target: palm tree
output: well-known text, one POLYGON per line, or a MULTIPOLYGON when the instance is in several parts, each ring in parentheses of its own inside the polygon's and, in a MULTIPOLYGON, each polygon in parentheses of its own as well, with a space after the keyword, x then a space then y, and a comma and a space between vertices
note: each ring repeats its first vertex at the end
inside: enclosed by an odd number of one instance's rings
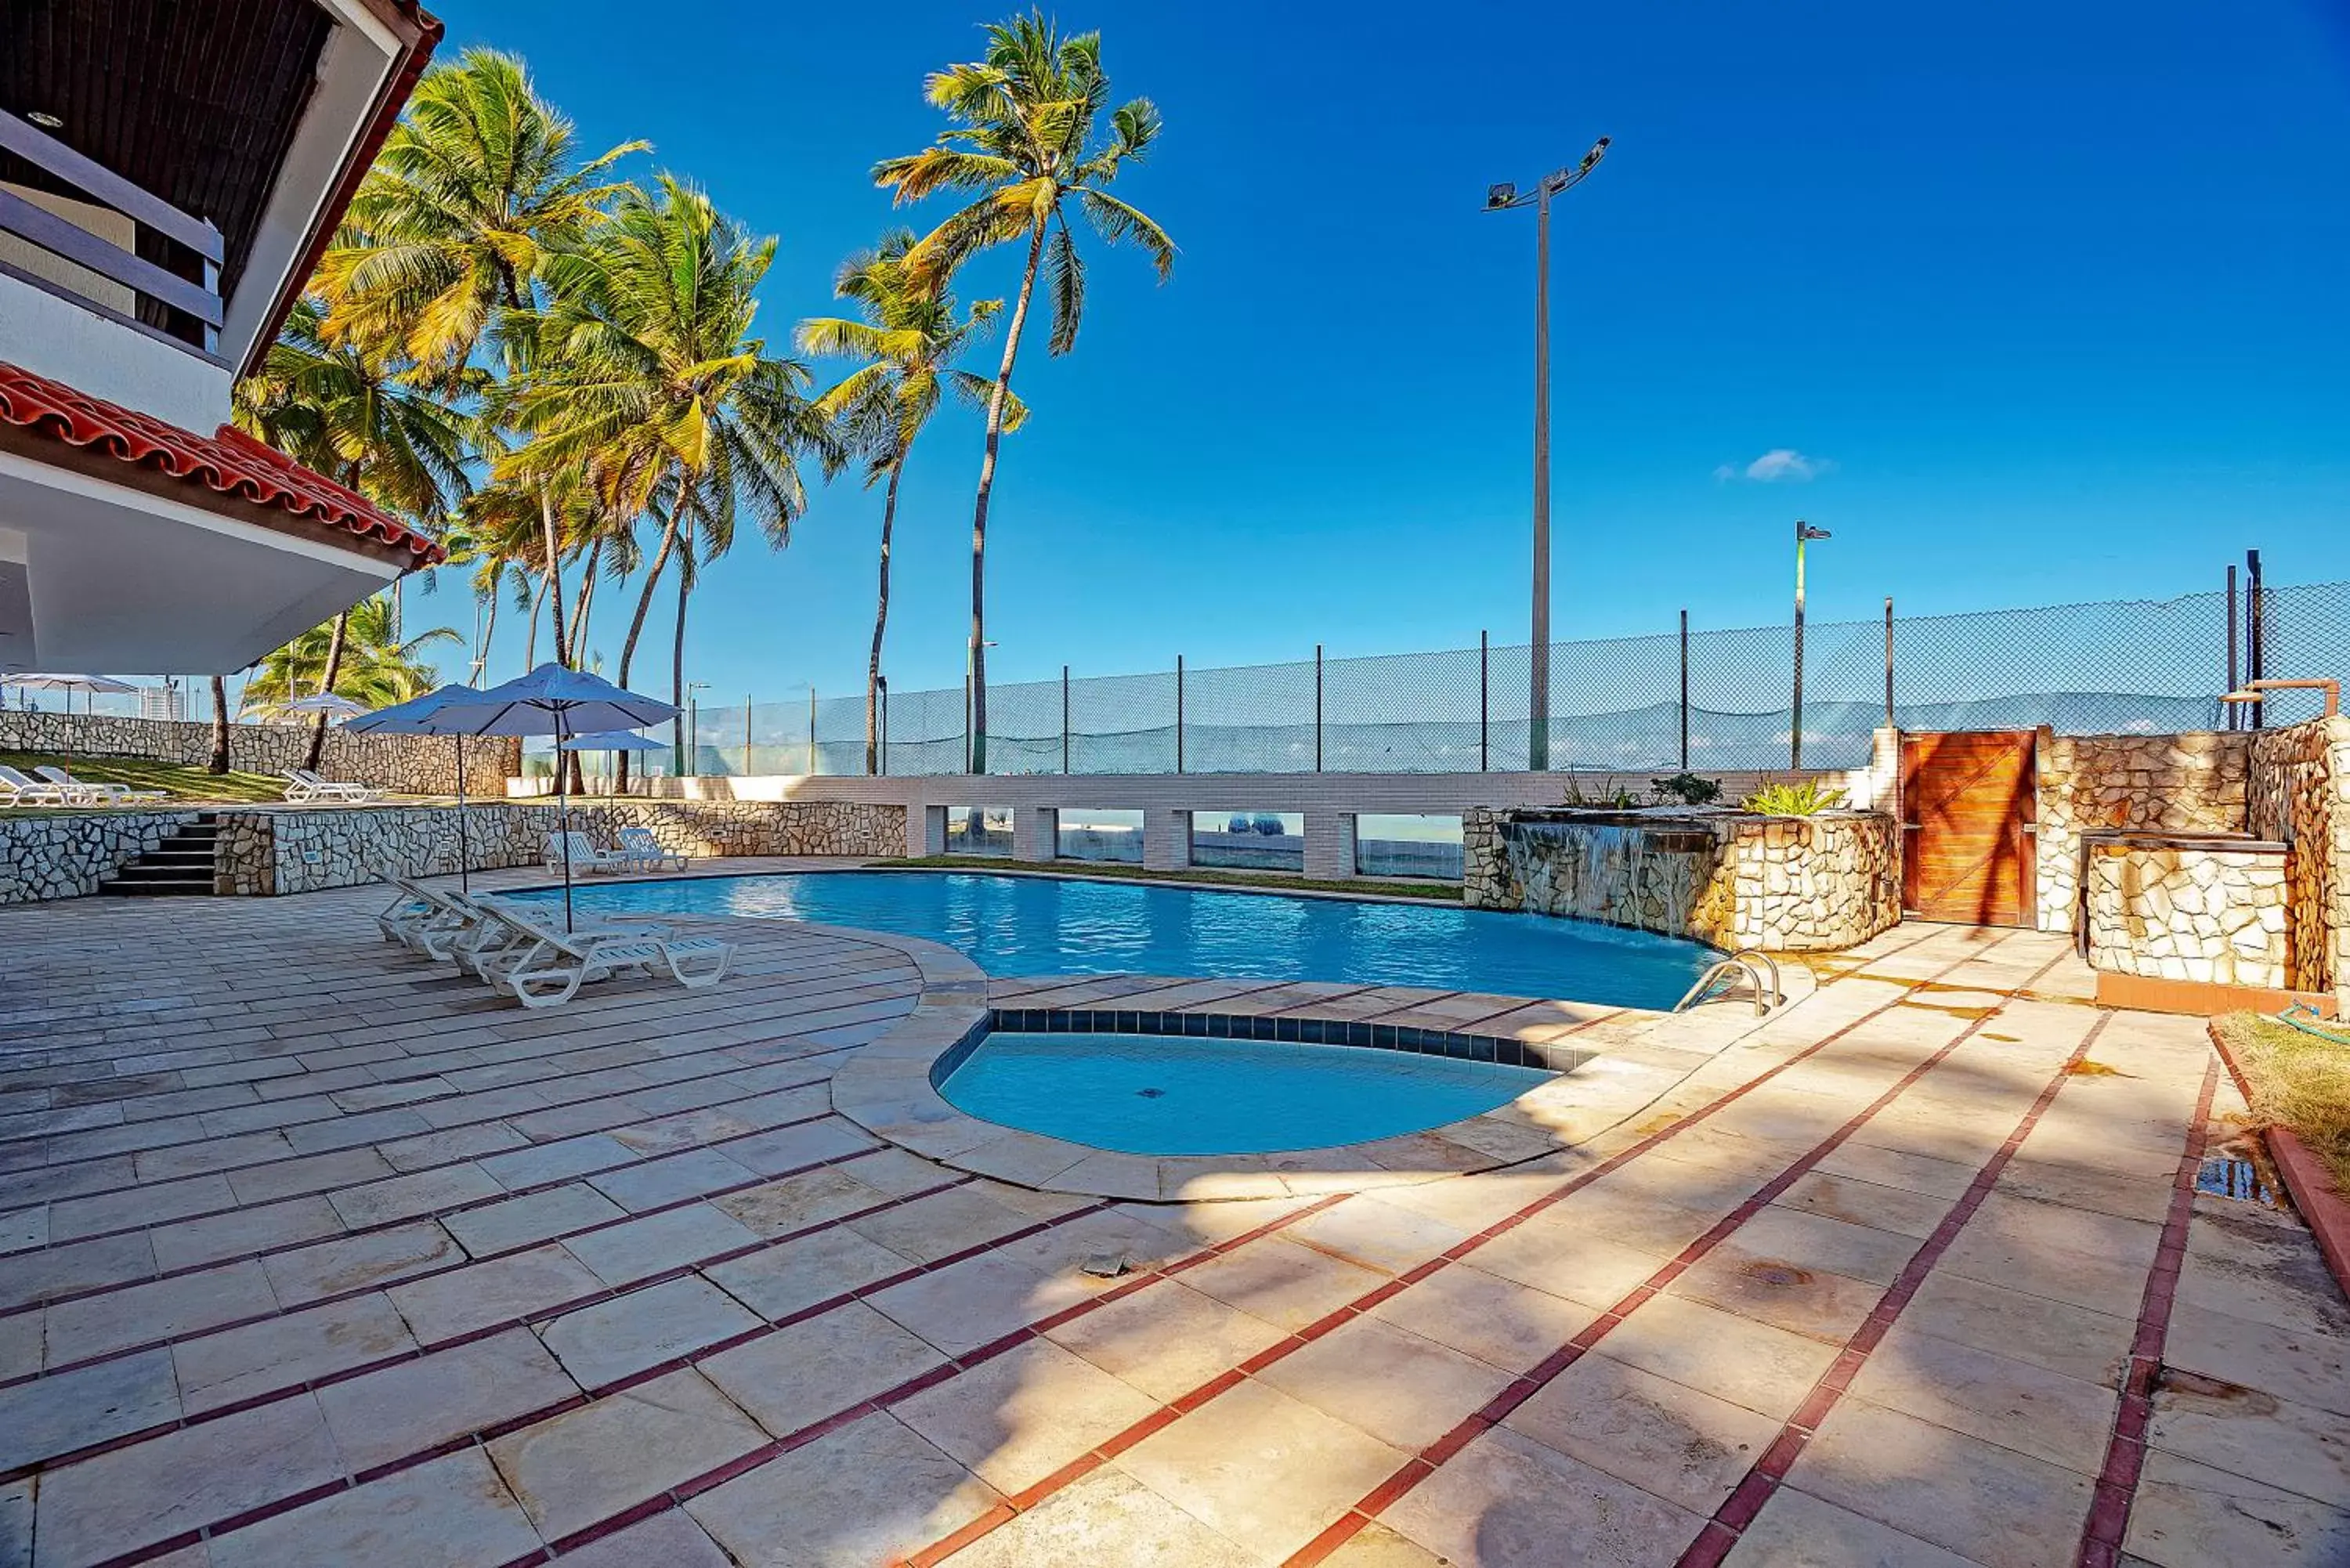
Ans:
POLYGON ((837 463, 838 441, 805 394, 810 376, 800 361, 768 354, 764 339, 753 336, 756 288, 773 261, 776 241, 753 237, 696 190, 664 173, 650 190, 624 188, 590 244, 544 258, 547 304, 541 311, 514 313, 514 334, 530 368, 492 400, 499 421, 525 438, 494 471, 502 482, 539 485, 579 474, 605 520, 655 516, 662 532, 620 655, 617 676, 624 686, 657 582, 671 561, 678 565, 679 597, 675 700, 682 707, 681 647, 697 544, 705 563, 731 545, 738 515, 747 513, 778 549, 807 500, 795 462, 803 452, 837 463))
MULTIPOLYGON (((328 341, 321 304, 307 297, 297 304, 257 372, 234 389, 234 417, 242 429, 419 525, 443 514, 449 499, 466 493, 467 421, 415 383, 412 363, 352 344, 328 341)), ((332 689, 338 675, 349 611, 335 618, 320 673, 320 692, 332 689)), ((323 748, 326 719, 322 714, 314 728, 305 766, 316 768, 323 748)))
POLYGON ((213 775, 225 775, 230 770, 230 725, 224 677, 217 674, 210 677, 212 712, 211 751, 206 770, 213 775))
POLYGON ((580 164, 573 123, 538 96, 520 58, 479 47, 427 72, 353 198, 341 231, 321 262, 317 282, 336 337, 393 345, 421 365, 446 370, 463 367, 490 333, 498 314, 527 306, 532 285, 548 251, 581 241, 618 188, 600 178, 619 159, 649 144, 628 141, 580 164))
POLYGON ((402 641, 394 628, 389 595, 376 595, 327 623, 303 633, 263 659, 243 691, 243 709, 266 716, 281 713, 286 704, 300 697, 328 690, 374 709, 402 701, 432 691, 438 675, 422 656, 434 647, 464 641, 453 628, 436 628, 402 641))
MULTIPOLYGON (((861 318, 819 317, 802 323, 796 337, 801 350, 811 355, 859 358, 865 362, 817 400, 816 409, 841 431, 844 445, 865 458, 865 484, 886 483, 879 542, 877 613, 869 652, 866 715, 866 765, 868 775, 879 772, 879 690, 889 605, 891 540, 902 472, 911 445, 948 389, 979 409, 987 406, 989 379, 952 366, 1003 306, 1000 299, 977 301, 960 317, 951 293, 913 286, 902 265, 916 238, 909 229, 886 234, 878 247, 848 256, 836 274, 836 295, 858 306, 861 318)), ((1004 427, 1015 428, 1025 411, 1014 399, 1004 427)))
POLYGON ((1025 239, 1025 263, 987 410, 985 443, 974 509, 969 663, 972 686, 971 771, 984 772, 986 738, 983 602, 985 531, 1000 441, 1008 417, 1011 380, 1035 286, 1049 258, 1053 320, 1048 349, 1058 356, 1074 347, 1084 301, 1084 266, 1066 210, 1070 204, 1105 242, 1133 242, 1150 254, 1162 283, 1171 273, 1175 245, 1155 221, 1107 191, 1128 160, 1140 161, 1161 129, 1156 106, 1140 97, 1109 110, 1109 81, 1101 66, 1098 33, 1066 36, 1038 12, 989 26, 983 58, 931 74, 926 96, 954 122, 931 149, 878 163, 873 178, 902 204, 947 190, 982 192, 913 246, 902 262, 912 284, 937 291, 961 262, 982 249, 1025 239))

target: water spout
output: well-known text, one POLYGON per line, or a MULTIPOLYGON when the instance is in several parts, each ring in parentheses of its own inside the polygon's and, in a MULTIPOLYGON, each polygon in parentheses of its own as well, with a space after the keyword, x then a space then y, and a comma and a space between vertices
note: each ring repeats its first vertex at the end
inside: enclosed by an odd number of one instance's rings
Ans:
POLYGON ((1503 825, 1502 856, 1527 910, 1626 926, 1676 936, 1690 935, 1691 918, 1719 852, 1713 835, 1682 822, 1669 826, 1611 819, 1512 820, 1503 825))

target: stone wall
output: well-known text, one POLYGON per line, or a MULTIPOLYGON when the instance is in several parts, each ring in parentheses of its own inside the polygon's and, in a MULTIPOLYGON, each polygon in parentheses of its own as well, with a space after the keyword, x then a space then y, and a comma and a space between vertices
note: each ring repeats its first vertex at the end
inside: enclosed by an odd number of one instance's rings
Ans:
POLYGON ((1470 906, 1594 919, 1700 940, 1725 949, 1753 947, 1777 951, 1831 950, 1854 945, 1897 923, 1900 916, 1898 832, 1893 817, 1877 812, 1835 812, 1807 818, 1766 817, 1737 812, 1572 813, 1473 810, 1463 817, 1464 901, 1470 906))
POLYGON ((2282 846, 2184 845, 2123 840, 2092 840, 2087 852, 2088 959, 2095 969, 2149 978, 2276 988, 2292 983, 2292 942, 2287 929, 2287 856, 2282 846))
MULTIPOLYGON (((128 758, 203 767, 211 758, 213 735, 211 723, 0 709, 0 752, 35 752, 83 756, 128 758)), ((452 737, 353 734, 330 726, 318 771, 329 780, 358 783, 403 794, 454 795, 458 740, 452 737)), ((308 725, 230 725, 231 767, 239 771, 271 775, 303 765, 312 732, 308 725)), ((513 738, 476 737, 463 741, 468 794, 492 797, 503 791, 504 779, 520 771, 520 742, 513 738)))
POLYGON ((2243 833, 2253 732, 2207 732, 2175 734, 2062 736, 2043 732, 2038 749, 2037 882, 2039 929, 2072 932, 2078 905, 2083 835, 2093 832, 2243 833))
MULTIPOLYGON (((371 867, 383 862, 419 875, 454 874, 460 864, 459 812, 454 806, 393 806, 379 808, 273 809, 220 813, 219 888, 224 894, 267 897, 373 881, 371 867)), ((905 831, 903 808, 833 803, 605 802, 591 799, 572 806, 572 825, 608 846, 619 826, 648 826, 663 846, 701 858, 744 856, 892 857, 901 853, 905 831)), ((555 829, 559 813, 552 804, 500 803, 467 808, 463 817, 468 862, 474 870, 540 864, 545 836, 555 829)))
POLYGON ((2247 826, 2256 837, 2279 841, 2287 846, 2285 919, 2293 959, 2292 989, 2313 991, 2350 990, 2350 719, 2336 717, 2253 733, 2247 826))
MULTIPOLYGON (((117 811, 81 814, 0 812, 0 905, 41 901, 94 894, 108 875, 154 847, 181 826, 197 820, 196 811, 175 812, 117 811)), ((5 961, 0 961, 0 975, 5 975, 5 961)))

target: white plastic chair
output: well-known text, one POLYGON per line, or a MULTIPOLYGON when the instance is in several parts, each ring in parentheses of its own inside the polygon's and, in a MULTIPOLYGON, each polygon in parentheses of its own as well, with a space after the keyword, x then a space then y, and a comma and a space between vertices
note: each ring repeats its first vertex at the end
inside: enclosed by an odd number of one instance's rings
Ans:
POLYGON ((691 857, 682 851, 671 849, 661 845, 650 829, 643 826, 623 826, 617 830, 618 849, 616 853, 632 867, 684 869, 690 865, 691 857))
POLYGON ((0 764, 0 795, 8 805, 48 804, 63 805, 69 803, 67 793, 54 783, 30 777, 11 765, 0 764))
POLYGON ((629 869, 631 864, 627 856, 598 848, 585 831, 570 830, 546 836, 543 851, 543 866, 548 872, 561 872, 566 857, 565 843, 568 840, 568 860, 572 873, 616 873, 629 869))
POLYGON ((520 936, 511 946, 481 958, 477 971, 492 988, 531 1009, 559 1005, 574 997, 583 984, 629 969, 666 973, 685 989, 702 989, 717 984, 730 969, 734 945, 712 937, 678 939, 610 928, 560 932, 532 920, 508 906, 484 903, 478 905, 493 921, 513 928, 520 936))

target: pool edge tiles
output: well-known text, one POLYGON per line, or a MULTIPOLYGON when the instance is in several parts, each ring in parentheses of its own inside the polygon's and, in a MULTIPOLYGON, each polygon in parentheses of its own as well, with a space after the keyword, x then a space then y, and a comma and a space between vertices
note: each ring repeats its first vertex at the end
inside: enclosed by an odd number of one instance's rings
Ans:
MULTIPOLYGON (((1565 1148, 1617 1122, 1634 1108, 1557 1075, 1482 1114, 1394 1136, 1332 1146, 1227 1155, 1149 1155, 1121 1152, 973 1116, 946 1099, 937 1086, 979 1046, 993 1023, 1044 1025, 1033 1033, 1072 1033, 1077 1022, 1112 1021, 1133 1031, 1190 1037, 1281 1041, 1310 1023, 1325 1033, 1325 1042, 1493 1063, 1503 1043, 1495 1037, 1355 1025, 1335 1020, 1248 1015, 1025 1009, 959 1010, 955 1026, 924 1029, 920 1040, 881 1042, 851 1056, 832 1081, 835 1109, 872 1134, 951 1168, 1037 1189, 1125 1200, 1190 1201, 1315 1196, 1434 1180, 1525 1162, 1565 1148)), ((1591 1060, 1596 1052, 1563 1044, 1535 1046, 1511 1041, 1537 1068, 1560 1075, 1591 1060)))

